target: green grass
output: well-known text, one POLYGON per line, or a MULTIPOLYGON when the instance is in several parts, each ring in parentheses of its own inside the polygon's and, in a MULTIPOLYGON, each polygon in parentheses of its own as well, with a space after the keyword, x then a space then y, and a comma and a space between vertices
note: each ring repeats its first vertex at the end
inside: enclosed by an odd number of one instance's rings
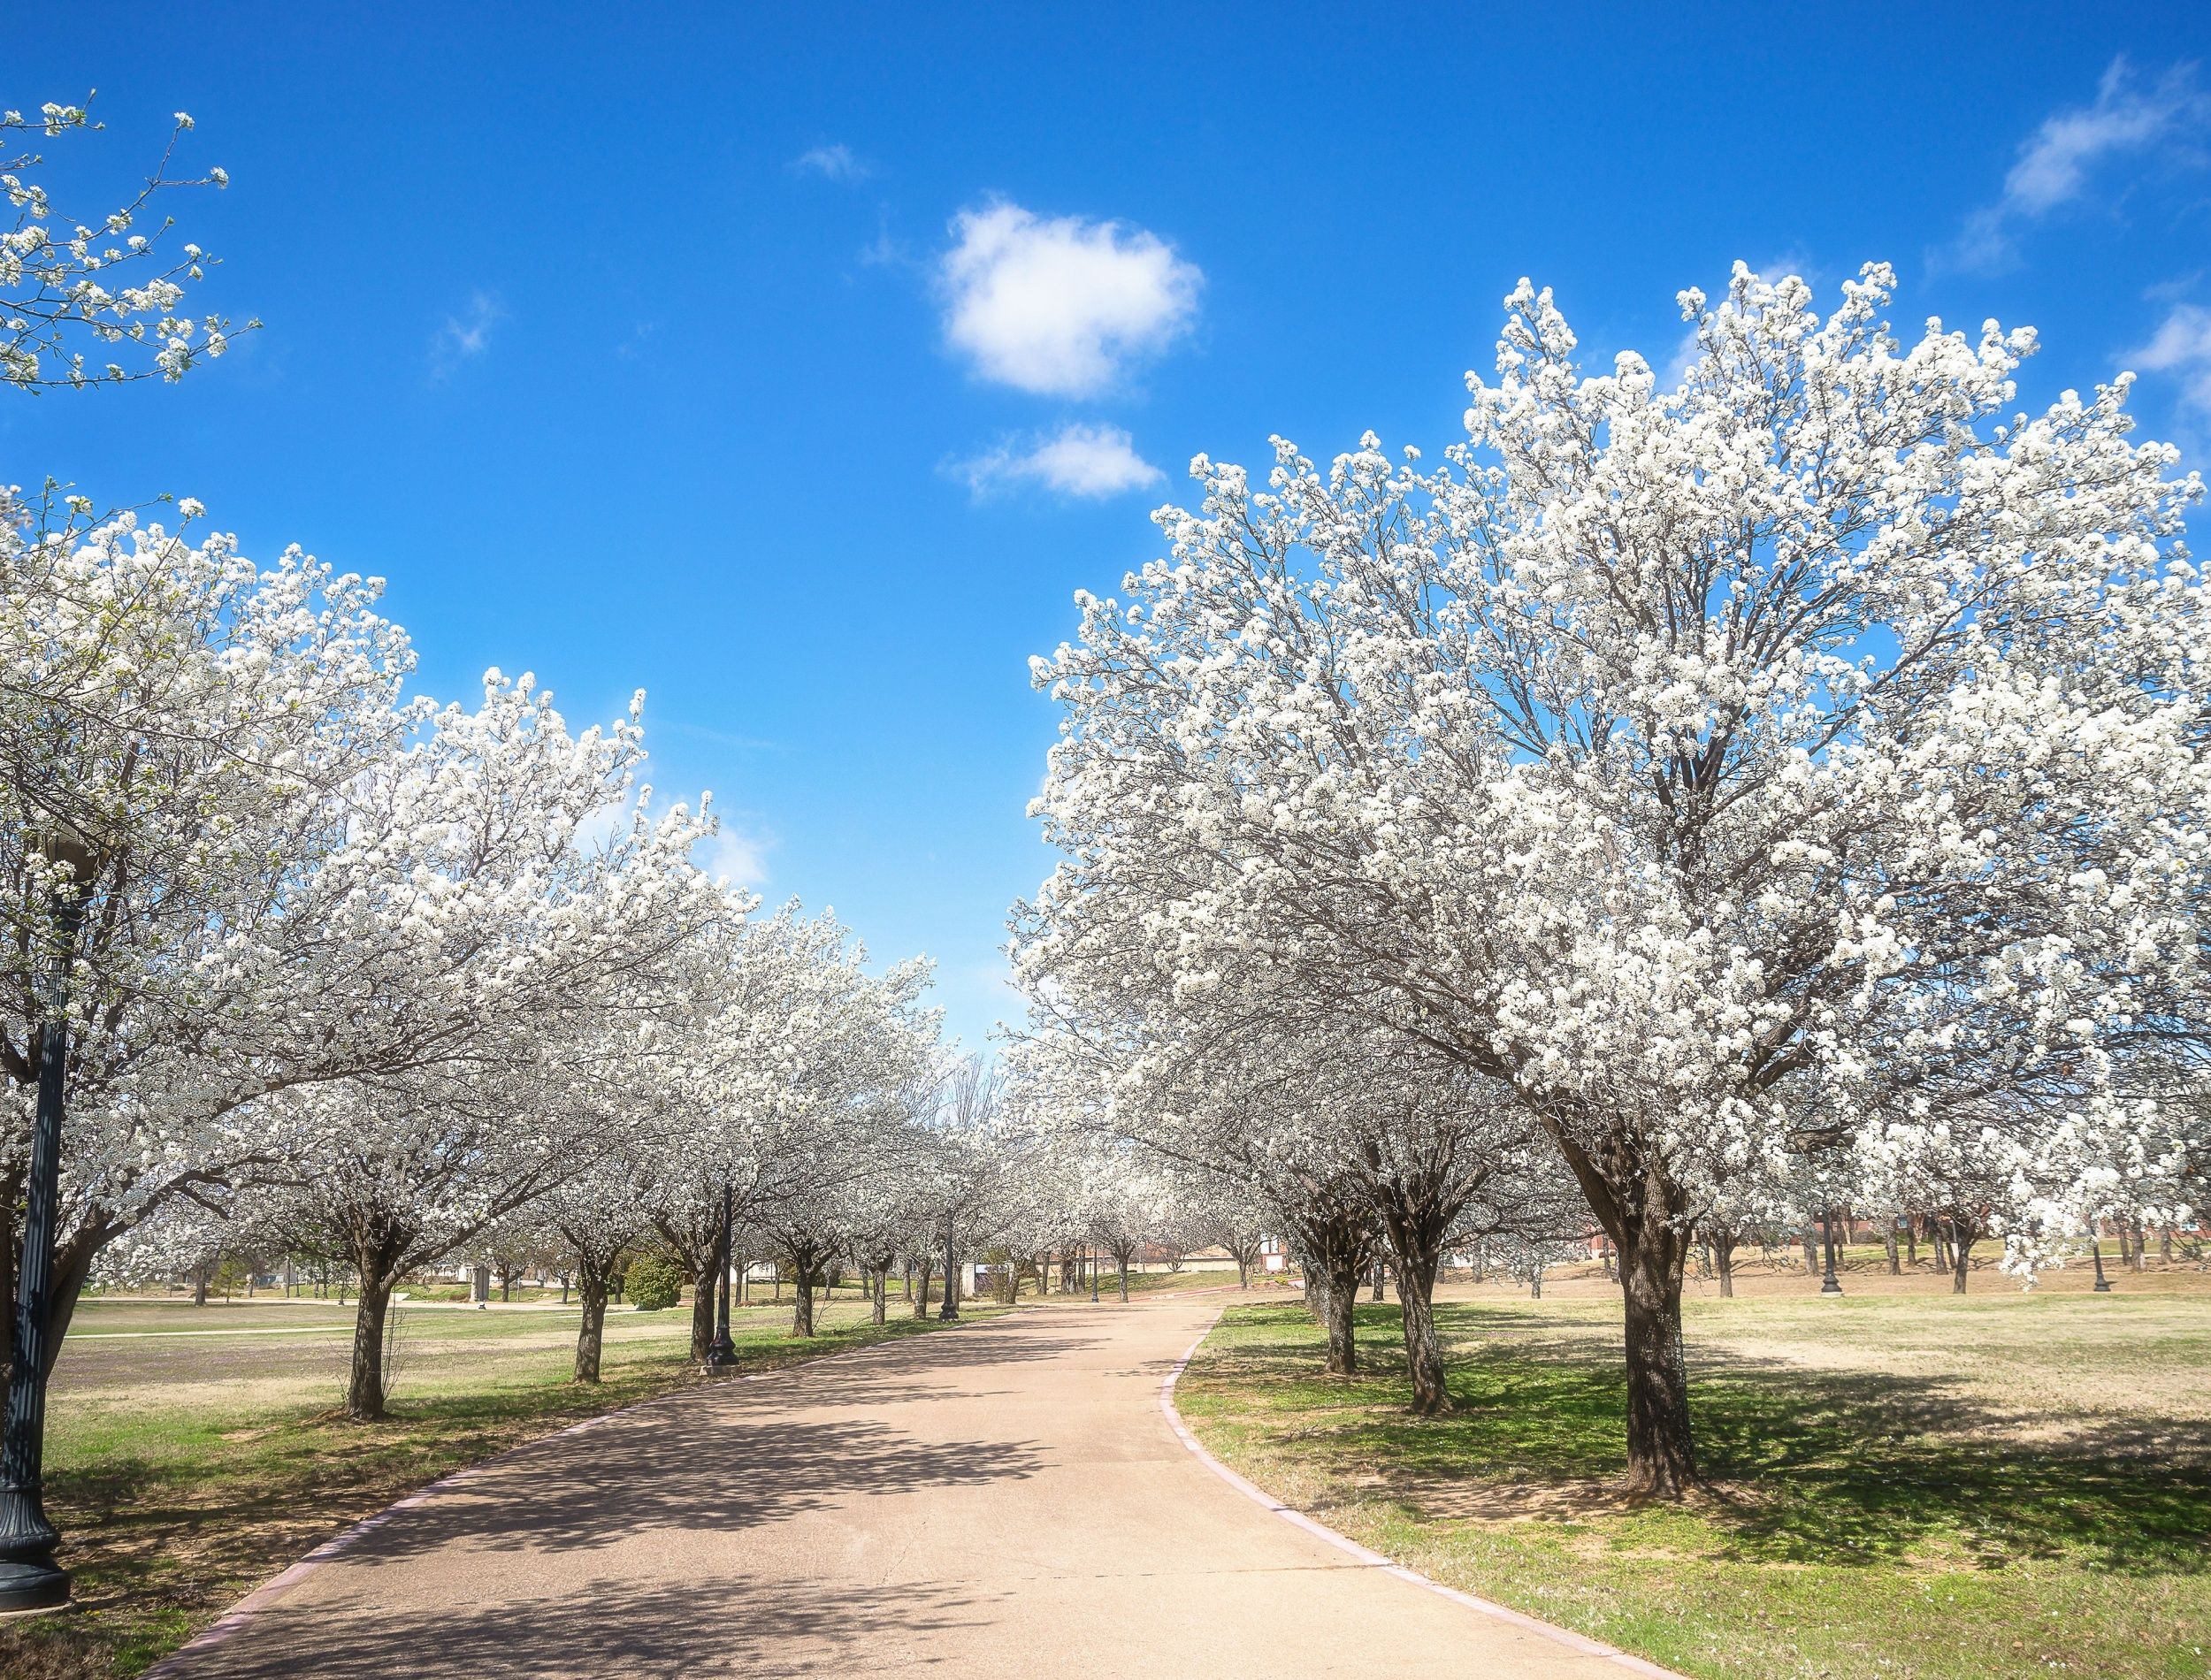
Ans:
MULTIPOLYGON (((352 1313, 311 1301, 225 1307, 111 1300, 84 1303, 58 1367, 48 1418, 47 1508, 66 1537, 63 1560, 76 1576, 76 1604, 64 1615, 0 1623, 0 1674, 11 1680, 134 1675, 188 1638, 238 1598, 333 1534, 423 1484, 578 1419, 701 1381, 688 1363, 689 1309, 608 1315, 600 1387, 570 1384, 577 1317, 561 1310, 401 1307, 390 1419, 364 1426, 340 1417, 352 1313)), ((855 1298, 816 1307, 819 1334, 811 1343, 789 1340, 789 1303, 741 1311, 731 1329, 743 1370, 764 1369, 926 1331, 894 1297, 889 1323, 878 1329, 855 1298)))
POLYGON ((1686 1507, 1626 1502, 1614 1489, 1625 1464, 1617 1297, 1523 1302, 1493 1290, 1439 1307, 1457 1412, 1435 1421, 1411 1418, 1394 1305, 1360 1308, 1359 1331, 1372 1374, 1336 1380, 1319 1374, 1320 1336, 1299 1307, 1234 1307, 1183 1379, 1177 1400, 1209 1447, 1286 1500, 1435 1578, 1604 1638, 1690 1676, 1754 1680, 1786 1676, 1981 1680, 2004 1676, 2204 1676, 2211 1665, 2211 1300, 2200 1294, 1898 1296, 1692 1301, 1686 1337, 1700 1451, 1719 1495, 1686 1507))

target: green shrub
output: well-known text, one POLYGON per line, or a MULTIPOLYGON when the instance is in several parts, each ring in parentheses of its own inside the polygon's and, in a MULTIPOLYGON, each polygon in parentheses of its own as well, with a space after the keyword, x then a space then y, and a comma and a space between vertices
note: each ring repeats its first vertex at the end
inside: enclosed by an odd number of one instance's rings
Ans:
POLYGON ((628 1301, 639 1311, 655 1311, 675 1306, 679 1297, 682 1282, 682 1271, 671 1256, 650 1252, 633 1261, 626 1272, 625 1291, 628 1301))

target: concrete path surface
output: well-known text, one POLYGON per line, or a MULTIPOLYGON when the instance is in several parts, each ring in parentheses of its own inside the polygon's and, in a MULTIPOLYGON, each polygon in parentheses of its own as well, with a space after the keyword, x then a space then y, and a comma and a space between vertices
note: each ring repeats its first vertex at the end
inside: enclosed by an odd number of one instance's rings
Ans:
POLYGON ((1182 1295, 1098 1306, 1051 1304, 765 1377, 655 1401, 526 1447, 417 1501, 276 1592, 225 1638, 184 1651, 160 1669, 162 1680, 264 1680, 300 1676, 451 1680, 867 1675, 1318 1680, 1548 1680, 1623 1674, 1622 1667, 1457 1604, 1303 1532, 1237 1493, 1176 1439, 1156 1401, 1163 1376, 1220 1308, 1220 1295, 1182 1295))

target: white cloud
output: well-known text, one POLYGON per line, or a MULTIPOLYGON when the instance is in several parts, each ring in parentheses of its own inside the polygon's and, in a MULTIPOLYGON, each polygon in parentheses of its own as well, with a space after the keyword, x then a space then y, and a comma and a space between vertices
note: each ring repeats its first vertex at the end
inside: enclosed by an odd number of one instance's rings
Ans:
POLYGON ((718 832, 705 843, 706 855, 700 865, 709 877, 726 878, 732 886, 749 890, 760 888, 769 879, 766 856, 775 843, 769 836, 739 830, 724 820, 718 832))
POLYGON ((813 147, 792 161, 792 170, 802 173, 813 173, 832 181, 852 185, 864 179, 872 173, 871 168, 843 143, 813 147))
POLYGON ((2022 145, 1997 202, 1970 214, 1959 239, 1940 258, 1948 267, 1985 270, 2001 267, 2014 258, 2014 231, 2020 223, 2035 221, 2085 194, 2093 168, 2109 158, 2163 147, 2202 129, 2211 118, 2211 102, 2195 86, 2192 65, 2175 65, 2147 89, 2138 85, 2124 57, 2114 60, 2100 80, 2093 104, 2055 111, 2022 145))
POLYGON ((493 328, 506 318, 506 312, 495 294, 480 290, 473 294, 469 307, 462 315, 449 316, 432 338, 430 353, 432 376, 443 378, 459 363, 482 355, 488 348, 493 328))
POLYGON ((945 303, 945 329, 949 342, 970 356, 983 377, 1034 393, 1069 396, 1093 394, 1111 386, 1129 361, 1161 349, 1186 330, 1196 311, 1203 274, 1151 232, 1114 222, 1087 222, 1074 217, 1046 218, 1003 201, 962 212, 950 224, 954 242, 940 259, 938 279, 945 303))
POLYGON ((1047 438, 1005 444, 983 454, 953 464, 951 470, 978 499, 1021 484, 1038 484, 1060 494, 1088 499, 1100 499, 1162 482, 1165 474, 1136 453, 1129 433, 1113 426, 1070 424, 1047 438))
POLYGON ((2178 376, 2183 403, 2211 416, 2211 309, 2186 302, 2176 304, 2147 344, 2128 353, 2127 359, 2138 369, 2178 376))

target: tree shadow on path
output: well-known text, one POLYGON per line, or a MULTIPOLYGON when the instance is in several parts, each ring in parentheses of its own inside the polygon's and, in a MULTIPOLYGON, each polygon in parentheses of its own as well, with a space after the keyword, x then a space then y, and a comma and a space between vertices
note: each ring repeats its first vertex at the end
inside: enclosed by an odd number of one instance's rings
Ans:
POLYGON ((933 1587, 910 1598, 893 1590, 861 1595, 730 1575, 680 1585, 608 1581, 578 1594, 409 1609, 403 1617, 373 1608, 307 1613, 278 1607, 248 1635, 194 1658, 179 1680, 685 1680, 700 1676, 844 1676, 921 1660, 914 1642, 989 1621, 987 1589, 933 1587))

